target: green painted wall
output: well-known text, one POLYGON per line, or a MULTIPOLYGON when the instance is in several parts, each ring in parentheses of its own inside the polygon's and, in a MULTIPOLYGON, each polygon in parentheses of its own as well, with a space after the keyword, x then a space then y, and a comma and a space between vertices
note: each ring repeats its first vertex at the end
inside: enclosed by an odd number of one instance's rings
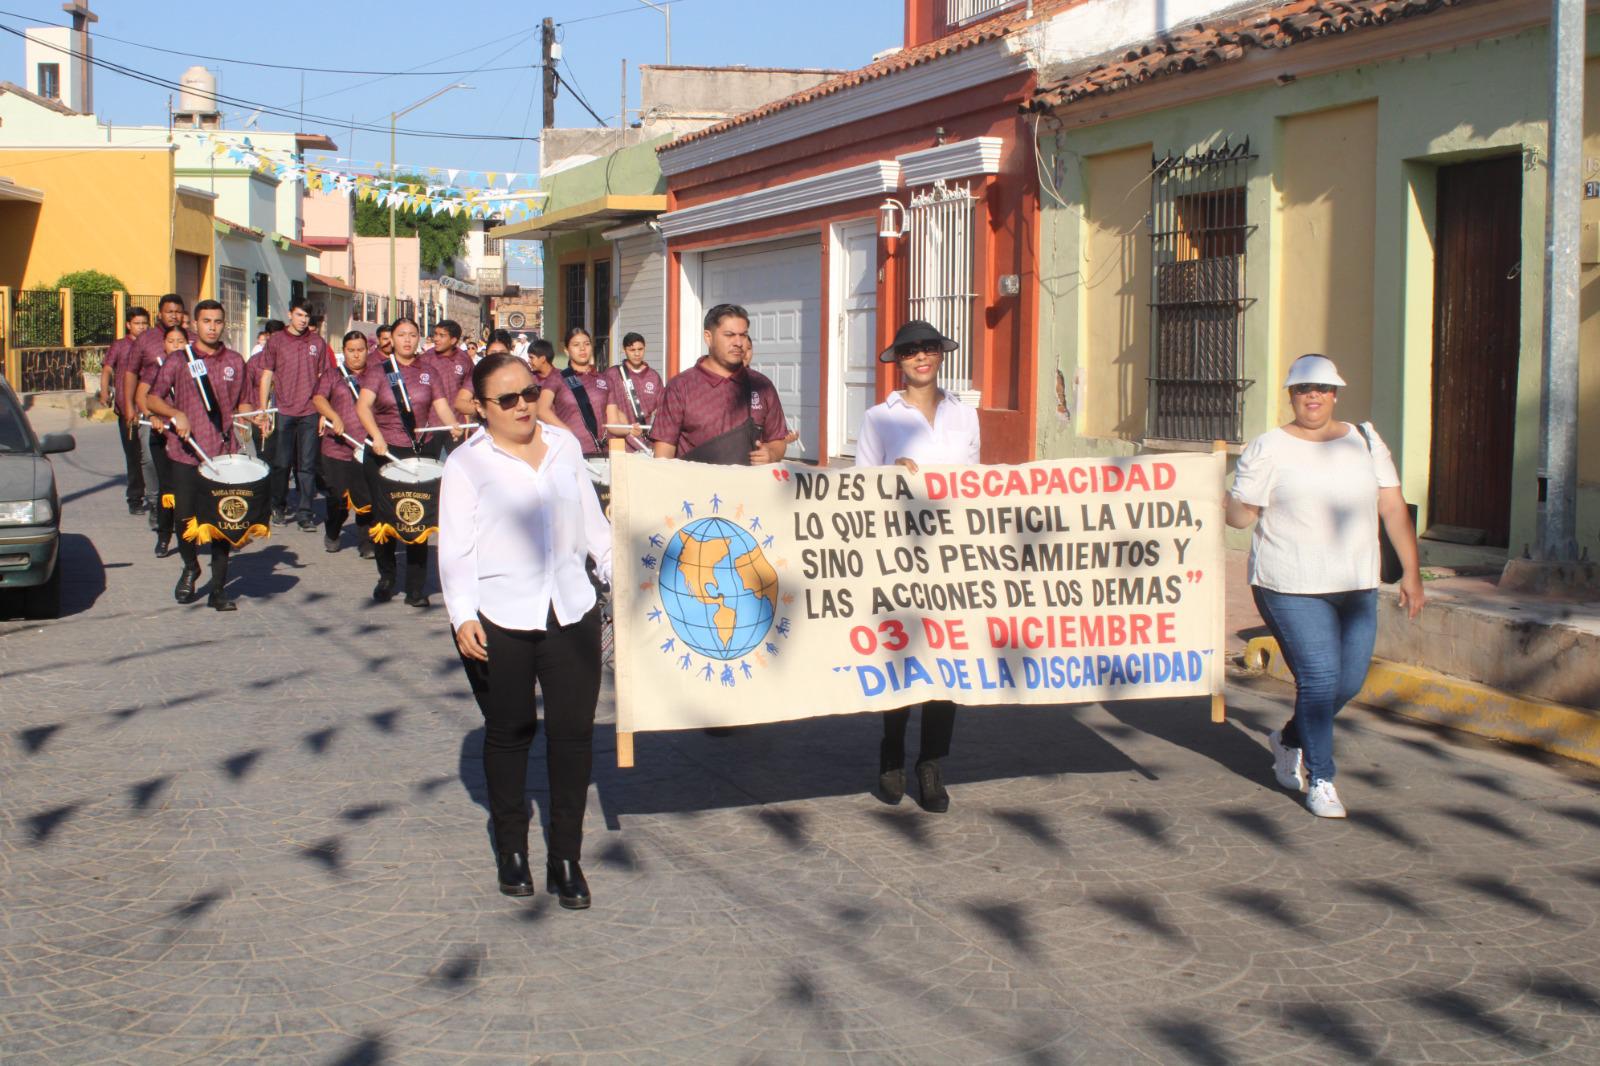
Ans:
MULTIPOLYGON (((609 155, 542 179, 539 187, 550 195, 542 212, 550 214, 609 195, 666 195, 668 182, 660 169, 655 148, 673 138, 668 135, 625 148, 609 155)), ((544 241, 544 300, 546 329, 559 354, 564 305, 562 278, 562 256, 586 250, 590 261, 610 254, 610 244, 601 235, 617 223, 606 223, 544 241)), ((564 358, 557 358, 558 365, 564 365, 564 358)))
MULTIPOLYGON (((1248 217, 1255 227, 1248 240, 1244 376, 1257 382, 1245 393, 1245 438, 1250 439, 1278 423, 1279 389, 1286 360, 1275 348, 1280 315, 1295 313, 1276 265, 1282 156, 1282 118, 1366 102, 1377 102, 1377 230, 1371 276, 1348 281, 1372 286, 1372 410, 1339 412, 1348 419, 1372 418, 1395 452, 1408 499, 1426 508, 1431 428, 1432 305, 1432 168, 1489 154, 1523 153, 1527 162, 1523 187, 1522 342, 1518 379, 1510 551, 1518 554, 1534 537, 1541 383, 1542 270, 1547 34, 1542 28, 1427 55, 1324 75, 1087 127, 1051 132, 1047 121, 1041 129, 1041 162, 1065 204, 1044 193, 1041 227, 1040 380, 1037 395, 1040 456, 1124 454, 1137 449, 1127 441, 1079 436, 1076 427, 1055 415, 1055 376, 1058 368, 1067 380, 1069 406, 1084 333, 1081 252, 1087 229, 1084 159, 1146 143, 1177 155, 1248 137, 1256 155, 1247 189, 1248 217)), ((1579 543, 1600 554, 1600 484, 1579 485, 1579 543)), ((1585 410, 1580 450, 1600 447, 1600 409, 1585 410)), ((1588 55, 1600 54, 1600 21, 1590 18, 1588 55)), ((1149 200, 1149 184, 1128 193, 1149 200)))

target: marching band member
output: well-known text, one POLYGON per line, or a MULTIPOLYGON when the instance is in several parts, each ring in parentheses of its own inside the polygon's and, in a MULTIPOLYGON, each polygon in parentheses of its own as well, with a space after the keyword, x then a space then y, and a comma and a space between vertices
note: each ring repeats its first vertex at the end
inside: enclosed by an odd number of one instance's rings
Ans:
POLYGON ((610 403, 608 379, 596 370, 592 335, 584 327, 576 326, 568 330, 564 344, 569 364, 566 369, 546 376, 539 383, 548 396, 542 396, 539 415, 546 423, 567 428, 582 445, 585 458, 602 458, 606 456, 605 445, 606 433, 599 427, 610 403))
MULTIPOLYGON (((133 353, 122 361, 119 370, 126 395, 134 398, 135 406, 145 413, 140 397, 154 381, 158 371, 172 350, 182 351, 182 343, 173 349, 167 332, 175 327, 182 329, 185 343, 191 343, 197 338, 183 324, 186 317, 184 299, 170 292, 158 300, 158 325, 144 332, 135 343, 133 353)), ((166 423, 158 417, 152 417, 146 444, 155 478, 145 487, 152 507, 149 517, 151 529, 157 532, 155 555, 160 559, 170 554, 173 528, 173 491, 167 454, 166 423)))
MULTIPOLYGON (((101 402, 117 411, 121 431, 127 479, 126 498, 130 515, 145 515, 160 503, 146 500, 147 490, 153 494, 156 488, 153 464, 148 457, 148 428, 139 426, 134 401, 135 389, 124 389, 124 370, 130 370, 137 382, 137 359, 135 348, 138 339, 150 326, 150 314, 144 307, 132 306, 125 313, 125 335, 110 346, 104 359, 101 383, 101 402)), ((152 522, 158 516, 151 514, 152 522)))
POLYGON ((642 334, 631 332, 623 337, 624 362, 613 366, 605 372, 609 398, 605 411, 605 422, 611 426, 630 426, 632 430, 622 429, 609 430, 610 435, 627 438, 630 448, 648 453, 652 451, 642 438, 663 395, 664 385, 659 374, 645 362, 646 342, 642 334))
MULTIPOLYGON (((855 461, 858 468, 899 464, 915 474, 919 464, 966 465, 980 462, 980 433, 977 412, 937 386, 938 374, 945 354, 958 346, 927 322, 910 321, 897 330, 893 344, 880 355, 880 362, 897 363, 903 388, 866 411, 858 436, 855 461)), ((921 807, 939 814, 948 810, 949 800, 938 761, 949 754, 956 704, 943 700, 924 702, 918 760, 915 764, 921 807)), ((910 714, 909 706, 883 714, 884 735, 880 748, 879 796, 890 804, 898 804, 905 791, 905 740, 910 714)))
POLYGON ((536 414, 539 390, 529 369, 515 356, 497 353, 481 360, 472 374, 476 408, 486 427, 453 452, 446 464, 441 493, 439 554, 441 581, 462 662, 486 722, 483 755, 495 841, 499 889, 507 895, 527 896, 535 890, 527 859, 530 815, 525 789, 529 747, 536 732, 535 686, 543 693, 550 797, 546 886, 567 909, 586 909, 592 900, 580 863, 583 820, 592 761, 592 734, 601 676, 601 615, 585 566, 588 558, 604 582, 611 578, 611 532, 589 483, 578 441, 565 429, 542 424, 536 414))
MULTIPOLYGON (((246 365, 242 357, 223 343, 225 313, 221 303, 210 299, 196 304, 195 319, 200 338, 181 353, 168 356, 150 386, 141 388, 142 404, 153 414, 169 421, 173 432, 166 438, 175 502, 175 520, 187 535, 189 523, 195 519, 202 485, 200 453, 190 446, 191 439, 211 457, 243 451, 234 424, 234 414, 255 410, 247 391, 246 365)), ((237 605, 224 593, 231 545, 220 536, 211 541, 212 580, 208 605, 218 611, 234 611, 237 605)), ((191 603, 196 597, 195 586, 200 573, 196 541, 185 534, 178 543, 184 565, 173 594, 179 603, 191 603)))
POLYGON ((709 353, 666 385, 649 434, 657 458, 679 458, 726 465, 755 465, 781 461, 786 451, 788 430, 778 392, 769 379, 745 366, 749 344, 749 313, 737 305, 723 304, 709 309, 704 320, 704 339, 709 353))
MULTIPOLYGON (((363 383, 356 412, 377 456, 411 457, 429 452, 427 445, 419 446, 415 433, 430 415, 444 425, 452 426, 452 435, 459 437, 461 432, 443 392, 435 364, 421 361, 417 353, 421 337, 417 324, 410 318, 399 319, 392 326, 393 355, 379 367, 385 380, 363 383)), ((426 608, 431 603, 424 591, 427 563, 427 544, 406 545, 405 602, 411 607, 426 608)), ((377 602, 388 602, 394 598, 397 573, 398 545, 392 540, 376 546, 375 554, 380 577, 372 595, 377 602)))
POLYGON ((311 402, 323 420, 320 426, 320 470, 323 483, 327 486, 324 546, 328 554, 340 551, 339 536, 349 512, 355 510, 359 553, 362 558, 374 558, 374 546, 365 532, 371 521, 371 504, 364 471, 356 460, 354 448, 346 438, 365 436, 356 407, 364 387, 376 393, 387 386, 382 370, 368 364, 367 337, 360 329, 347 332, 342 340, 343 362, 322 372, 311 402))

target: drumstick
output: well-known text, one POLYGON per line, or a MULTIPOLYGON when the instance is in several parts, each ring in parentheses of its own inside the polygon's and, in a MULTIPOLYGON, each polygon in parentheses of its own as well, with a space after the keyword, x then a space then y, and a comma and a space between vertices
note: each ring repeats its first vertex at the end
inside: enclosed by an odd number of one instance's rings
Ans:
POLYGON ((259 409, 243 414, 236 413, 234 416, 234 421, 250 421, 260 415, 276 414, 279 408, 273 407, 259 409))
POLYGON ((219 472, 212 462, 211 458, 195 439, 194 439, 192 432, 188 437, 184 438, 186 442, 202 459, 201 467, 209 467, 214 475, 219 472))
MULTIPOLYGON (((635 423, 627 423, 625 424, 606 424, 602 427, 608 430, 626 430, 631 431, 635 423)), ((643 430, 648 431, 652 428, 650 423, 641 423, 640 425, 643 430)))
POLYGON ((445 432, 451 432, 458 428, 469 434, 482 427, 475 423, 469 424, 460 424, 456 427, 448 426, 441 426, 424 428, 420 428, 414 431, 415 435, 429 434, 445 432))

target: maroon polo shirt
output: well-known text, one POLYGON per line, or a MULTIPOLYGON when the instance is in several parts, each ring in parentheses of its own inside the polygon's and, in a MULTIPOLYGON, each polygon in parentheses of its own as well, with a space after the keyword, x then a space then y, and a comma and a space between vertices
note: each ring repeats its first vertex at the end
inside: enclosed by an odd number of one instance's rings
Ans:
MULTIPOLYGON (((374 385, 363 385, 372 388, 375 394, 373 413, 386 444, 390 446, 412 448, 417 446, 407 431, 387 375, 388 368, 399 360, 384 360, 377 366, 380 379, 374 379, 374 385)), ((408 366, 400 365, 400 372, 410 399, 418 428, 427 428, 435 396, 434 385, 439 376, 419 358, 408 366)))
MULTIPOLYGON (((218 402, 223 433, 219 433, 207 412, 199 385, 192 375, 186 353, 176 353, 161 366, 150 389, 150 394, 163 400, 184 413, 190 424, 192 436, 210 457, 241 451, 241 434, 233 424, 233 416, 247 399, 247 373, 244 359, 236 352, 225 347, 210 355, 195 345, 193 349, 204 368, 218 402)), ((167 453, 170 460, 192 466, 201 464, 198 456, 175 432, 167 435, 167 453)))
POLYGON ((664 389, 661 377, 654 369, 647 365, 636 374, 623 363, 610 368, 605 372, 610 394, 610 402, 617 406, 624 416, 624 421, 634 421, 634 414, 624 382, 632 383, 633 397, 639 405, 638 420, 647 424, 660 403, 664 389))
MULTIPOLYGON (((165 357, 164 339, 165 333, 165 326, 154 326, 145 331, 135 342, 133 354, 124 370, 134 370, 141 384, 152 385, 165 357)), ((198 343, 199 337, 189 330, 188 339, 191 345, 198 343)))
POLYGON ((125 336, 110 344, 104 359, 104 366, 111 370, 111 386, 113 409, 121 411, 121 376, 126 371, 137 373, 137 367, 129 365, 136 338, 125 336))
MULTIPOLYGON (((325 398, 343 423, 345 433, 359 440, 366 436, 356 411, 356 402, 362 388, 371 389, 376 396, 389 390, 387 380, 382 370, 370 363, 360 374, 347 374, 342 368, 332 367, 325 369, 318 383, 316 394, 325 398)), ((342 436, 330 433, 321 438, 320 449, 323 455, 333 460, 354 461, 354 449, 342 436)))
POLYGON ((273 394, 280 416, 301 417, 315 413, 311 401, 322 371, 327 365, 327 347, 320 335, 309 329, 297 336, 289 328, 273 333, 257 359, 261 361, 261 370, 273 372, 273 394))
POLYGON ((425 358, 435 364, 441 380, 448 385, 448 396, 442 390, 439 395, 444 396, 453 408, 455 395, 463 388, 470 388, 473 361, 468 353, 458 345, 446 351, 432 350, 425 354, 425 358))
POLYGON ((601 443, 597 444, 584 419, 576 397, 563 372, 556 371, 546 380, 540 382, 541 386, 553 389, 554 413, 578 440, 585 456, 604 455, 603 443, 606 436, 604 428, 606 404, 610 401, 610 385, 606 375, 596 371, 578 375, 591 406, 601 443))
POLYGON ((753 419, 760 431, 760 442, 767 443, 785 439, 788 431, 777 390, 764 375, 744 367, 727 379, 707 368, 708 355, 672 379, 665 388, 661 402, 654 414, 650 438, 654 441, 675 445, 678 457, 736 427, 747 417, 753 419), (744 398, 745 382, 748 378, 750 395, 747 406, 744 398))

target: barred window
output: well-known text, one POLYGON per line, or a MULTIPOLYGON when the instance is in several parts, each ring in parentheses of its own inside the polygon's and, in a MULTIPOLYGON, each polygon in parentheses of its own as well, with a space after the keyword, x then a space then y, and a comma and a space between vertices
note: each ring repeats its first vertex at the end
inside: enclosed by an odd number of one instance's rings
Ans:
POLYGON ((940 180, 913 193, 908 213, 910 251, 909 317, 930 323, 958 344, 957 349, 945 357, 940 370, 939 385, 975 405, 978 401, 972 379, 973 310, 976 297, 973 278, 976 198, 966 183, 950 184, 940 180))
POLYGON ((1246 185, 1251 154, 1248 140, 1189 156, 1152 158, 1152 354, 1149 397, 1148 436, 1166 441, 1242 440, 1242 392, 1252 383, 1241 377, 1247 239, 1251 228, 1247 216, 1246 185))

